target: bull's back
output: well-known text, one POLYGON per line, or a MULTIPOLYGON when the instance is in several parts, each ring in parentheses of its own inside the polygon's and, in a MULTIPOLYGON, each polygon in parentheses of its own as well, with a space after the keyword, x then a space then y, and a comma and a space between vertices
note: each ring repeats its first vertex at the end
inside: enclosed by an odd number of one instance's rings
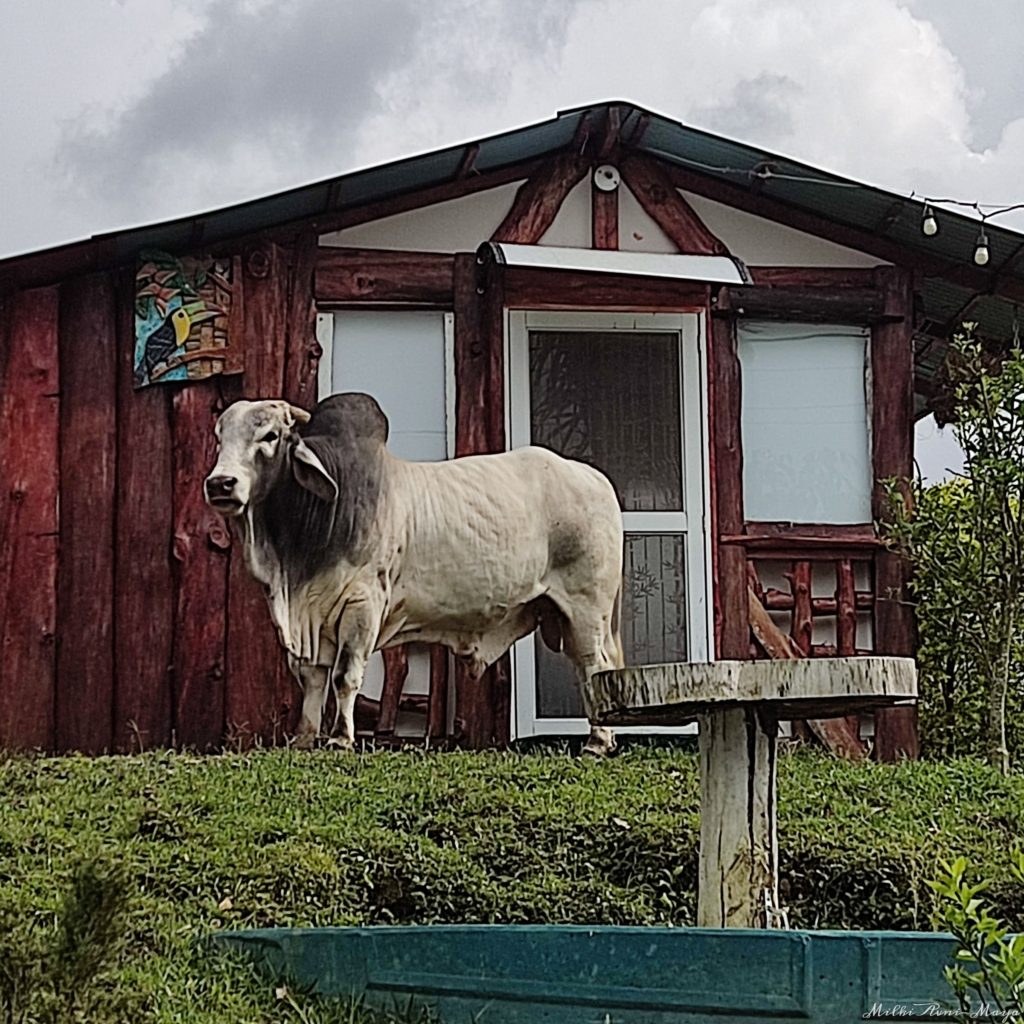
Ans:
POLYGON ((604 564, 610 550, 621 552, 621 518, 615 493, 607 478, 589 466, 560 457, 545 449, 530 447, 496 455, 472 456, 441 463, 408 463, 392 460, 393 500, 405 546, 401 570, 407 597, 424 614, 433 601, 436 608, 479 608, 487 618, 544 592, 553 574, 570 565, 604 564))

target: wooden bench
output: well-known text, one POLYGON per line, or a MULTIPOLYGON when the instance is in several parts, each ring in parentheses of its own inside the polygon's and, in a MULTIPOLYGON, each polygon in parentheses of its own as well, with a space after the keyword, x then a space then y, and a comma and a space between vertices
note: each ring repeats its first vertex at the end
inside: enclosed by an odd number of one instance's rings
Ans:
POLYGON ((702 664, 679 663, 620 669, 596 675, 585 698, 591 722, 611 726, 699 724, 701 812, 697 926, 705 927, 771 927, 779 905, 776 782, 778 721, 834 718, 915 701, 917 694, 916 666, 912 658, 858 657, 774 661, 724 661, 702 664))

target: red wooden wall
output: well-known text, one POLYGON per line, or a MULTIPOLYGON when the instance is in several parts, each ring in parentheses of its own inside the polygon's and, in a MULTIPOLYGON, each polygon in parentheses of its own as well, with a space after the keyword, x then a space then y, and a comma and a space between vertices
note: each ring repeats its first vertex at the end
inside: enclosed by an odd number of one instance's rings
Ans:
POLYGON ((14 292, 0 300, 0 450, 5 485, 0 497, 0 614, 0 747, 100 752, 177 745, 208 749, 229 742, 272 741, 291 725, 297 697, 262 599, 221 519, 204 506, 201 483, 214 459, 213 421, 221 409, 236 398, 283 394, 307 404, 315 394, 316 350, 312 282, 315 236, 305 234, 284 247, 265 242, 236 254, 242 282, 239 328, 246 338, 246 373, 181 386, 164 384, 137 391, 132 386, 134 266, 71 278, 51 287, 14 292))

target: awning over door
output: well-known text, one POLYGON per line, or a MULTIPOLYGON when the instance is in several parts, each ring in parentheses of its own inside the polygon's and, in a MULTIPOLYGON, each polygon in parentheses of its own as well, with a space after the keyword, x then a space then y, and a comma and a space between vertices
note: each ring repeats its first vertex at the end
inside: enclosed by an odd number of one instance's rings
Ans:
POLYGON ((650 253, 491 242, 486 242, 477 249, 478 260, 483 263, 490 262, 516 267, 648 277, 731 285, 751 284, 752 280, 742 261, 730 256, 650 253))

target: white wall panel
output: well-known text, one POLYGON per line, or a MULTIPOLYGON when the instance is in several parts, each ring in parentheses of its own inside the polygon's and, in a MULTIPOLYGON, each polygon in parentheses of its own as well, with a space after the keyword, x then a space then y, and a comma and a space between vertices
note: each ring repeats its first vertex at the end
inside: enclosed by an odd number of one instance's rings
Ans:
POLYGON ((699 196, 681 191, 703 222, 729 249, 732 254, 752 266, 768 266, 871 267, 886 263, 876 257, 699 196))
POLYGON ((742 372, 742 421, 745 517, 749 520, 837 523, 862 523, 871 521, 870 435, 866 391, 867 327, 747 322, 739 324, 739 354, 742 372))
POLYGON ((619 188, 619 246, 621 250, 660 253, 675 253, 679 250, 655 221, 648 215, 627 185, 623 184, 619 188))
POLYGON ((322 235, 319 244, 330 246, 345 246, 437 252, 473 251, 490 237, 508 213, 521 182, 514 182, 502 186, 423 207, 322 235))
POLYGON ((331 364, 331 392, 362 391, 375 397, 390 421, 389 449, 396 455, 414 461, 439 461, 447 457, 445 343, 444 312, 342 311, 334 313, 333 350, 331 364))
POLYGON ((566 246, 584 248, 588 248, 592 245, 591 177, 587 175, 571 190, 564 200, 550 226, 541 238, 539 244, 551 246, 566 246))

